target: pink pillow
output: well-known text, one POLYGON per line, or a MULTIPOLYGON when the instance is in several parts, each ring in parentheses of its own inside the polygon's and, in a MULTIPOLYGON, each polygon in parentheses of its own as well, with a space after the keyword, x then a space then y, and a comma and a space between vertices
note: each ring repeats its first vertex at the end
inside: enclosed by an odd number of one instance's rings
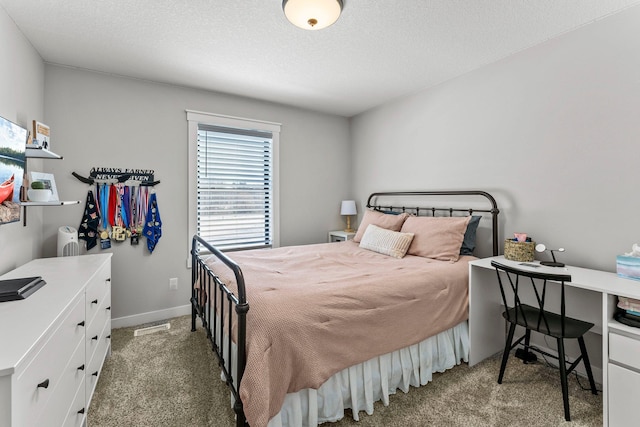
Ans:
POLYGON ((460 250, 470 216, 462 217, 420 217, 410 216, 403 224, 400 232, 407 233, 414 233, 414 238, 408 250, 407 254, 447 261, 458 261, 460 250))
POLYGON ((363 218, 353 239, 353 241, 357 243, 361 241, 363 235, 368 225, 373 224, 381 228, 399 232, 406 218, 410 215, 406 213, 396 214, 386 214, 372 210, 366 210, 364 214, 363 218))

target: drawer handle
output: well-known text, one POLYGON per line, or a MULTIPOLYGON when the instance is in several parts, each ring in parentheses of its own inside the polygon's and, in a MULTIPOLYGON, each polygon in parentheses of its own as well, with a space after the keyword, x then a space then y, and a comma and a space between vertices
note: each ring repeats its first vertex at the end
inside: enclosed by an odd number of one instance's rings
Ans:
POLYGON ((84 414, 85 412, 85 408, 80 409, 82 410, 77 411, 78 414, 84 414))
POLYGON ((111 335, 110 334, 106 336, 107 339, 111 339, 111 335))
POLYGON ((110 283, 111 282, 111 278, 107 278, 105 281, 105 282, 110 283))
POLYGON ((106 307, 106 310, 111 310, 111 306, 107 306, 109 307, 106 307))
POLYGON ((83 371, 84 371, 85 367, 85 365, 83 364, 76 369, 83 371))
POLYGON ((85 326, 85 322, 84 320, 80 322, 76 325, 79 326, 83 327, 85 326))
POLYGON ((97 334, 96 336, 94 336, 90 339, 94 340, 97 340, 98 338, 97 334))
POLYGON ((96 371, 92 373, 92 376, 96 376, 97 378, 98 374, 98 371, 96 371))
POLYGON ((98 302, 98 300, 96 299, 92 301, 91 300, 91 304, 97 304, 98 302))
POLYGON ((48 388, 49 384, 49 379, 47 379, 37 385, 37 388, 48 388))

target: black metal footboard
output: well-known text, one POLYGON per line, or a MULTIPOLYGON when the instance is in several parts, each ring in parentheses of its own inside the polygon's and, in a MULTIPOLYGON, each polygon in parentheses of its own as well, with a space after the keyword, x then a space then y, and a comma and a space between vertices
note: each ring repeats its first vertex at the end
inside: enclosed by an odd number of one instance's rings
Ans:
POLYGON ((200 318, 212 345, 212 349, 218 357, 218 362, 227 384, 231 390, 234 400, 234 410, 236 414, 236 427, 243 427, 247 425, 239 390, 246 363, 246 315, 249 309, 246 297, 244 278, 240 267, 223 253, 196 235, 192 240, 192 294, 191 298, 192 312, 192 331, 196 331, 196 315, 200 318), (237 287, 237 296, 228 288, 205 263, 199 254, 201 249, 199 245, 216 257, 232 270, 235 276, 237 287), (235 361, 232 355, 232 316, 236 312, 237 332, 236 344, 237 350, 235 361), (234 367, 236 371, 236 378, 232 377, 234 367), (225 347, 225 325, 227 342, 225 347))

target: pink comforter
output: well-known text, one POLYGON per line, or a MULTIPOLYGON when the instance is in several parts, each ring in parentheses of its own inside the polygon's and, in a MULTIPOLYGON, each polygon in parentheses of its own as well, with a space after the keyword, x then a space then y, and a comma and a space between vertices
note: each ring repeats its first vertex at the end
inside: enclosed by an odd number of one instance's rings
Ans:
MULTIPOLYGON (((231 253, 230 257, 239 264, 244 274, 250 309, 247 316, 247 365, 241 384, 240 393, 247 419, 252 427, 263 427, 280 410, 286 394, 306 388, 317 388, 331 376, 345 368, 416 343, 454 326, 468 317, 468 263, 473 257, 461 257, 458 262, 452 263, 413 256, 397 259, 359 248, 355 242, 342 242, 231 253)), ((219 261, 210 259, 209 265, 230 288, 235 289, 234 275, 219 261)))

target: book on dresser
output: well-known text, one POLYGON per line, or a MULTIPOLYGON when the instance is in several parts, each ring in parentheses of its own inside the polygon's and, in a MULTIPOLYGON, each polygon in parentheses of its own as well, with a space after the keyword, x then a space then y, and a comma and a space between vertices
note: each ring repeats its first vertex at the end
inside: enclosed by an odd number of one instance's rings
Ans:
POLYGON ((40 275, 35 277, 30 277, 4 280, 0 280, 0 302, 24 299, 26 298, 42 287, 46 283, 40 275))

